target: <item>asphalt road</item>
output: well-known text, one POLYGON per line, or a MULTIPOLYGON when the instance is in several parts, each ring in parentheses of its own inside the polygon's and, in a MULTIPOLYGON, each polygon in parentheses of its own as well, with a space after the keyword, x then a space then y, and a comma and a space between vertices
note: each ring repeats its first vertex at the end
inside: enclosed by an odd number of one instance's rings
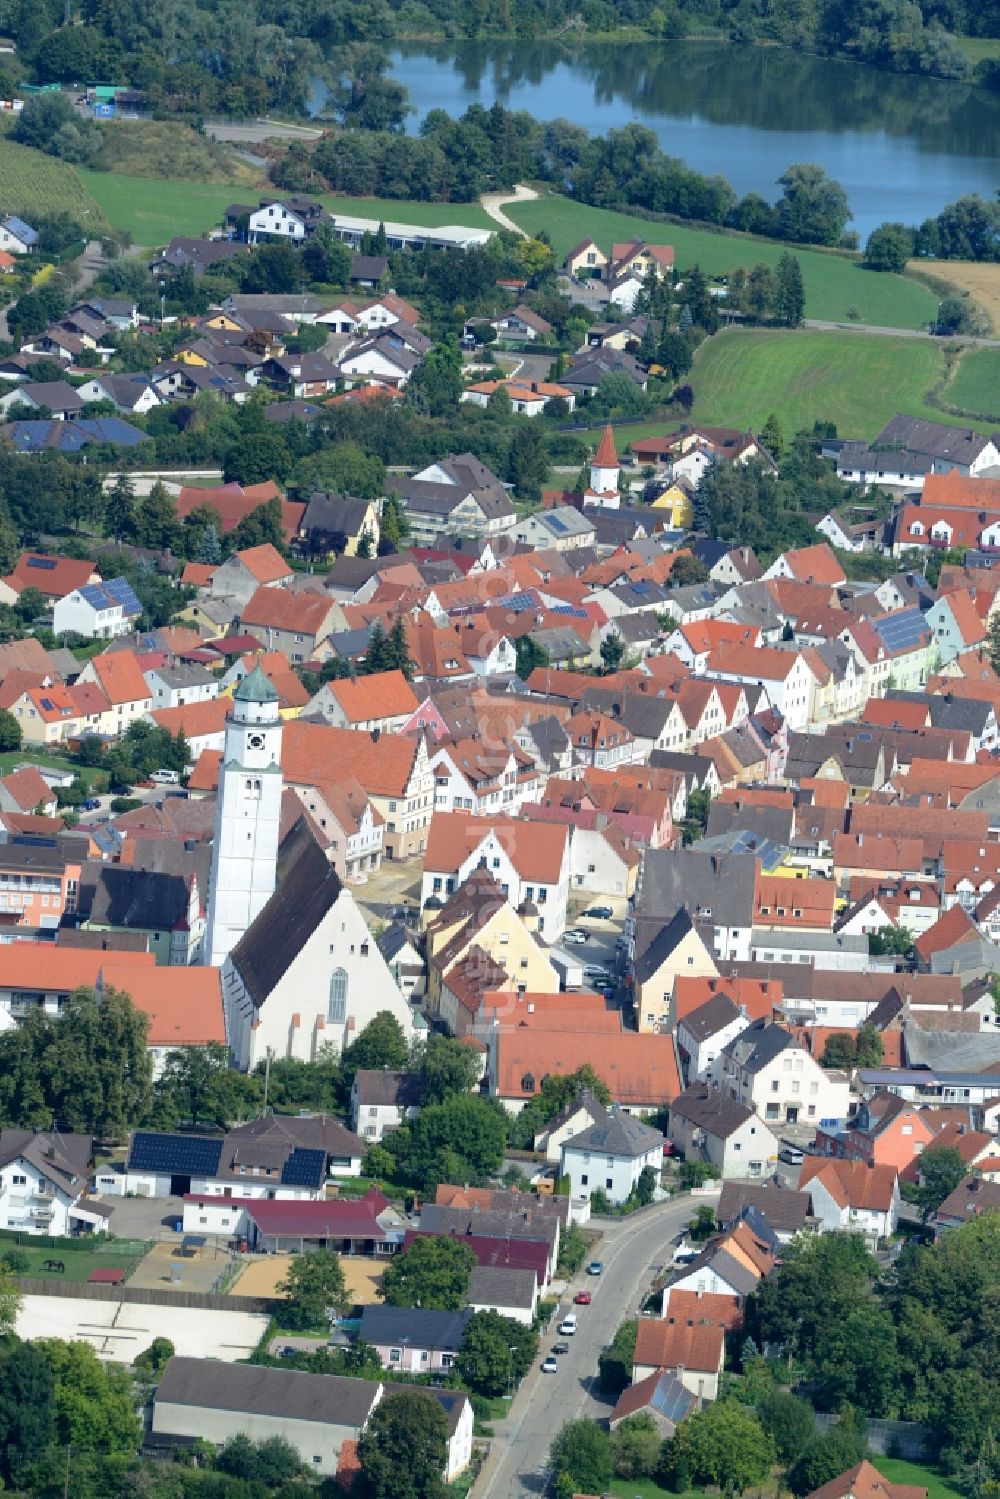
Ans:
POLYGON ((700 1202, 716 1202, 717 1197, 682 1197, 645 1211, 638 1217, 601 1223, 605 1236, 596 1253, 606 1267, 600 1278, 588 1277, 583 1271, 573 1280, 543 1339, 538 1359, 521 1384, 506 1420, 495 1425, 496 1434, 490 1457, 474 1489, 476 1499, 521 1499, 546 1492, 549 1447, 556 1433, 566 1422, 580 1418, 607 1418, 612 1407, 597 1389, 597 1356, 610 1343, 619 1325, 636 1312, 653 1278, 653 1268, 667 1264, 673 1252, 672 1238, 686 1227, 700 1202), (593 1292, 593 1305, 577 1308, 579 1328, 574 1337, 561 1339, 555 1329, 581 1287, 593 1292), (559 1357, 559 1372, 551 1376, 540 1373, 540 1361, 557 1340, 569 1342, 570 1352, 559 1357))

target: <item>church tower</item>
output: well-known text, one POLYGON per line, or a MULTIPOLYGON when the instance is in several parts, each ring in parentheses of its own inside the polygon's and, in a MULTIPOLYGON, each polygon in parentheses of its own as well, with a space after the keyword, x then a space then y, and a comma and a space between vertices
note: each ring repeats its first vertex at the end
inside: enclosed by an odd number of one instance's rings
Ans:
POLYGON ((612 426, 607 424, 590 469, 590 486, 583 497, 585 506, 601 506, 607 508, 618 508, 620 501, 619 482, 620 468, 612 426))
POLYGON ((277 692, 257 665, 235 690, 231 712, 226 721, 224 750, 219 775, 204 957, 204 963, 219 967, 273 894, 275 888, 283 778, 280 763, 282 731, 277 692))

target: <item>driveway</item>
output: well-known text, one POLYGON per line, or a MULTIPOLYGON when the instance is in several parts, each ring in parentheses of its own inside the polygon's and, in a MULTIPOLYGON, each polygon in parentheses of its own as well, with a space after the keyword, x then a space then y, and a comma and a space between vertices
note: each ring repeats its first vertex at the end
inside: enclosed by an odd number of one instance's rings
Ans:
POLYGON ((179 1196, 154 1198, 144 1197, 111 1197, 99 1199, 103 1205, 113 1209, 109 1227, 110 1236, 118 1238, 148 1240, 181 1239, 169 1226, 167 1219, 183 1216, 183 1198, 179 1196))
POLYGON ((599 1280, 581 1273, 570 1285, 542 1341, 538 1359, 520 1387, 507 1417, 495 1426, 496 1435, 488 1461, 474 1489, 476 1499, 520 1499, 545 1492, 549 1448, 556 1433, 567 1422, 579 1418, 606 1419, 613 1407, 598 1389, 597 1356, 610 1343, 619 1325, 636 1312, 654 1278, 654 1268, 666 1264, 672 1252, 671 1238, 687 1225, 700 1202, 717 1202, 717 1197, 682 1197, 627 1219, 599 1221, 605 1236, 594 1252, 606 1266, 599 1280), (568 1340, 570 1352, 559 1357, 559 1372, 552 1376, 540 1373, 540 1361, 558 1338, 555 1329, 572 1302, 573 1294, 582 1287, 594 1293, 592 1306, 578 1308, 579 1322, 577 1334, 568 1340))
POLYGON ((526 186, 517 184, 511 193, 494 193, 482 195, 480 201, 485 213, 506 229, 523 238, 528 238, 528 234, 506 215, 503 211, 504 206, 519 202, 535 200, 539 195, 536 191, 526 186))

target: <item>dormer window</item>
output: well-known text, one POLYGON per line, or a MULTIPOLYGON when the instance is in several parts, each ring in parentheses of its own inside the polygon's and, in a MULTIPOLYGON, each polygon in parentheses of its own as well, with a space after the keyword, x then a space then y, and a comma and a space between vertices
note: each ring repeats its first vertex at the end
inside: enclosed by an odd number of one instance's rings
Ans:
POLYGON ((522 1091, 528 1093, 534 1093, 535 1089, 535 1081, 534 1076, 530 1073, 525 1073, 522 1077, 521 1081, 522 1091))

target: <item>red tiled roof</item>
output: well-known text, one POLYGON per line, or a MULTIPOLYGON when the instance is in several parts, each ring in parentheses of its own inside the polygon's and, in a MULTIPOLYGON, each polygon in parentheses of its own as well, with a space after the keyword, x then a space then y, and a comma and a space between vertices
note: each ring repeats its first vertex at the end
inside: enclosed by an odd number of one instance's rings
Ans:
POLYGON ((799 1190, 803 1190, 813 1179, 820 1180, 840 1207, 888 1211, 892 1202, 897 1173, 895 1166, 884 1164, 869 1166, 866 1162, 857 1160, 828 1159, 807 1155, 800 1172, 799 1190))
POLYGON ((273 583, 290 576, 292 571, 286 561, 270 542, 236 552, 237 557, 259 584, 273 583))
POLYGON ((978 927, 960 904, 955 904, 947 911, 914 942, 914 947, 923 962, 929 963, 935 953, 941 952, 979 935, 978 927))
POLYGON ((639 1321, 633 1360, 634 1365, 669 1369, 680 1368, 702 1372, 718 1373, 723 1361, 725 1340, 725 1327, 708 1321, 700 1321, 690 1325, 686 1322, 673 1322, 667 1319, 646 1318, 639 1321))

